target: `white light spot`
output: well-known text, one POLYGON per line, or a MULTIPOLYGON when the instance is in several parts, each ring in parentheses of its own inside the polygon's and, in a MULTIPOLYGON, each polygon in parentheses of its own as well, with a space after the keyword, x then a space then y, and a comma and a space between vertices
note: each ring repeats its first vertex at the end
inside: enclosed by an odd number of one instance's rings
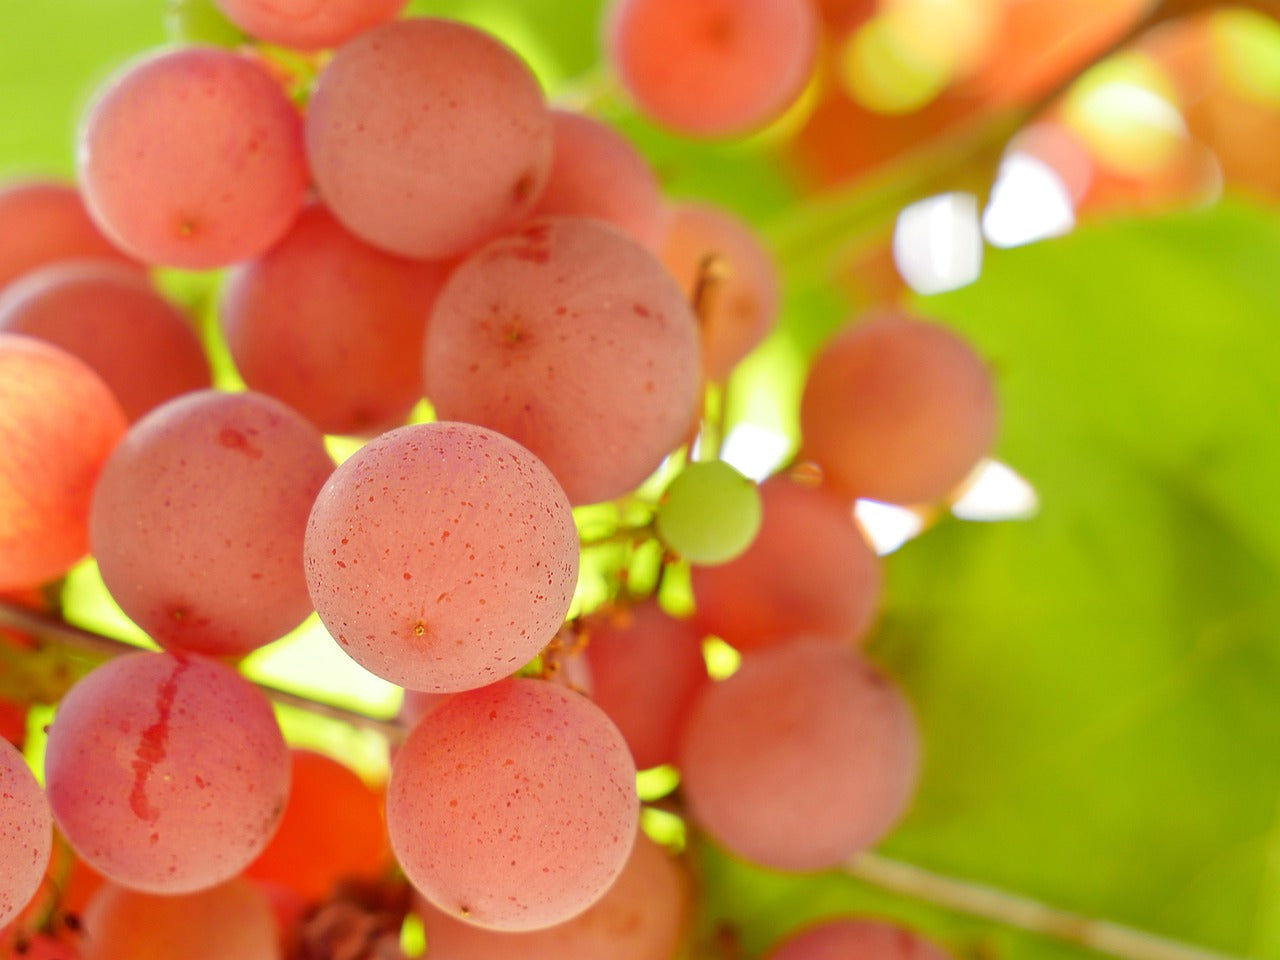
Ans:
POLYGON ((872 500, 863 499, 857 501, 854 508, 854 515, 877 554, 882 556, 893 552, 922 531, 924 526, 922 518, 915 512, 907 508, 872 500))
POLYGON ((1075 224, 1074 212, 1068 188, 1053 168, 1034 156, 1014 152, 1003 160, 983 220, 983 227, 987 240, 997 247, 1013 247, 1069 233, 1075 224))
POLYGON ((976 521, 997 521, 1029 518, 1037 512, 1040 500, 1031 484, 1006 464, 990 459, 981 462, 963 488, 959 496, 952 505, 952 513, 962 519, 976 521))
POLYGON ((758 482, 773 474, 786 460, 792 445, 789 438, 777 432, 749 423, 742 423, 733 427, 723 442, 721 449, 721 459, 728 463, 744 475, 758 482))
POLYGON ((974 282, 980 275, 983 245, 975 196, 967 193, 949 193, 931 197, 908 206, 899 213, 893 241, 895 261, 903 277, 916 292, 926 295, 956 289, 974 282))

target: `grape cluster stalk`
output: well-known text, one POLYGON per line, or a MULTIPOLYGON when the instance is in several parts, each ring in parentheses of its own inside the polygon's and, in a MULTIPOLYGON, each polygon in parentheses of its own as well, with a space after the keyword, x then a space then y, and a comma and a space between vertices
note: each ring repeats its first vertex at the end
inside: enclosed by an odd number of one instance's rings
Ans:
MULTIPOLYGON (((648 160, 604 119, 550 104, 530 67, 497 37, 462 22, 402 14, 403 0, 183 0, 171 11, 182 43, 139 56, 101 84, 79 128, 77 183, 22 179, 0 187, 0 245, 0 616, 0 719, 14 715, 0 750, 0 956, 244 960, 428 957, 432 960, 735 957, 736 946, 705 925, 695 851, 705 844, 777 872, 877 871, 871 851, 908 812, 919 774, 921 742, 907 694, 864 650, 881 601, 881 564, 852 510, 865 497, 913 507, 944 502, 990 451, 997 433, 997 388, 982 357, 958 335, 899 306, 855 318, 819 351, 800 399, 801 449, 761 483, 719 457, 725 383, 778 323, 783 284, 770 249, 734 211, 666 196, 648 160), (327 711, 384 734, 391 757, 386 782, 367 783, 342 762, 286 743, 270 701, 322 705, 247 680, 239 661, 287 635, 314 614, 351 663, 407 691, 398 721, 327 711), (89 556, 118 608, 160 649, 132 650, 59 621, 58 583, 89 556), (218 285, 213 328, 205 330, 156 283, 174 270, 204 272, 218 285), (40 784, 23 756, 28 708, 55 698, 40 784), (636 771, 676 770, 680 786, 641 802, 636 771), (655 809, 677 814, 686 850, 652 826, 655 809), (356 439, 353 455, 335 465, 325 436, 356 439), (205 351, 224 344, 241 387, 205 351), (736 670, 708 669, 725 647, 735 651, 736 670)), ((809 0, 614 0, 602 39, 625 94, 654 122, 688 138, 741 136, 765 128, 794 104, 815 69, 823 26, 809 0)), ((770 960, 946 958, 946 946, 878 918, 836 918, 774 944, 770 960)))

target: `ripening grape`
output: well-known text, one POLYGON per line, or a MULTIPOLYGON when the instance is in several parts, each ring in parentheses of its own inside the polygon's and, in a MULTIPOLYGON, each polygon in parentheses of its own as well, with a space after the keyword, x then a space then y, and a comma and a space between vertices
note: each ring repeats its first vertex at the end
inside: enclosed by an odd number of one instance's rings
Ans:
POLYGON ((217 4, 229 19, 250 35, 273 44, 309 51, 339 45, 375 25, 392 19, 408 0, 216 0, 217 4))
POLYGON ((535 217, 560 216, 588 217, 611 223, 650 249, 658 248, 662 230, 662 199, 660 186, 647 161, 625 137, 601 121, 572 111, 554 110, 553 115, 553 160, 547 184, 533 213, 535 217))
POLYGON ((696 602, 695 622, 707 633, 717 635, 740 650, 749 651, 780 643, 802 634, 821 635, 846 644, 864 637, 878 606, 882 583, 879 561, 855 523, 848 505, 824 491, 779 475, 759 486, 763 517, 760 530, 750 547, 738 558, 719 566, 694 566, 691 581, 696 602))
POLYGON ((818 923, 788 937, 767 954, 764 960, 847 960, 853 956, 861 960, 951 960, 951 955, 912 931, 885 922, 858 919, 854 920, 830 920, 818 923))
POLYGON ((88 516, 93 489, 105 461, 127 427, 125 416, 106 384, 85 364, 59 348, 25 336, 0 333, 0 590, 37 585, 62 575, 88 551, 88 516))
POLYGON ((398 428, 372 441, 339 467, 318 495, 308 523, 305 550, 307 580, 316 609, 329 632, 349 655, 378 676, 407 687, 439 693, 470 689, 509 676, 536 655, 558 630, 568 609, 577 580, 579 544, 568 501, 548 469, 526 449, 499 433, 470 424, 438 422, 398 428))
POLYGON ((246 869, 245 876, 292 889, 308 900, 321 900, 330 894, 339 881, 348 878, 374 878, 390 864, 390 853, 383 822, 381 797, 346 766, 321 754, 296 749, 291 751, 291 792, 280 826, 263 853, 246 869))
POLYGON ((311 503, 334 467, 319 431, 298 414, 272 398, 250 392, 232 394, 202 390, 173 400, 151 413, 131 429, 105 466, 94 496, 91 519, 91 540, 105 585, 122 609, 157 642, 171 649, 219 655, 242 655, 297 628, 312 610, 302 565, 303 538, 311 503))
POLYGON ((919 748, 915 724, 908 702, 896 686, 857 653, 819 639, 807 638, 748 656, 731 678, 708 687, 693 708, 679 752, 682 782, 692 818, 722 845, 745 859, 774 869, 804 871, 830 868, 878 841, 899 819, 911 798, 917 775, 919 748))
POLYGON ((278 826, 289 793, 289 753, 265 696, 233 670, 216 661, 192 655, 137 653, 111 660, 82 679, 65 695, 49 733, 45 769, 49 801, 58 825, 77 853, 107 878, 139 890, 170 895, 213 887, 240 872, 261 852, 278 826))
POLYGON ((83 918, 83 960, 234 960, 277 960, 281 957, 274 918, 265 896, 245 879, 237 878, 210 889, 179 896, 158 896, 113 885, 104 886, 91 900, 83 918))
POLYGON ((494 930, 534 930, 570 920, 600 899, 625 866, 636 835, 638 811, 634 765, 620 732, 590 700, 557 684, 531 679, 512 679, 456 695, 425 717, 409 736, 394 761, 387 799, 387 819, 393 851, 414 886, 438 908, 456 918, 494 930))
POLYGON ((750 545, 760 530, 762 519, 762 502, 756 484, 725 462, 716 461, 689 463, 666 489, 656 515, 656 528, 659 535, 670 548, 694 564, 712 565, 721 564, 740 556, 750 545))
POLYGON ((123 249, 151 263, 195 269, 217 267, 261 253, 284 234, 301 207, 307 180, 300 118, 274 79, 252 59, 219 48, 190 47, 159 53, 130 64, 111 78, 91 106, 80 133, 79 169, 87 204, 99 226, 123 249))
POLYGON ((131 422, 177 395, 210 386, 211 373, 200 341, 188 317, 162 297, 132 268, 109 262, 84 260, 48 266, 28 273, 0 294, 0 331, 25 334, 54 344, 88 364, 106 382, 131 422))
POLYGON ((248 386, 287 403, 327 433, 370 435, 402 424, 422 393, 421 358, 427 319, 447 272, 444 265, 403 259, 370 246, 347 232, 322 206, 314 205, 305 210, 283 240, 261 257, 232 270, 221 295, 220 316, 231 355, 248 386))
POLYGON ((403 728, 410 729, 415 726, 421 719, 441 705, 451 695, 406 689, 400 710, 397 715, 397 721, 403 728))
POLYGON ((801 93, 813 68, 819 33, 811 0, 615 0, 608 36, 609 55, 622 83, 648 117, 679 132, 697 136, 741 135, 762 127, 782 113, 801 93))
POLYGON ((599 901, 574 919, 542 930, 510 933, 483 929, 455 919, 427 905, 421 912, 430 952, 441 960, 658 960, 675 960, 690 914, 689 880, 680 864, 660 846, 640 832, 622 874, 599 901))
POLYGON ((49 863, 52 849, 52 821, 45 795, 18 749, 6 740, 0 743, 0 928, 14 919, 38 891, 49 863))
POLYGON ((947 328, 891 313, 848 330, 829 342, 814 359, 803 396, 801 411, 802 453, 821 465, 826 483, 845 495, 905 504, 937 500, 959 484, 990 449, 995 437, 997 409, 992 377, 981 359, 965 341, 947 328))
POLYGON ((680 203, 669 209, 662 244, 661 258, 697 309, 703 341, 704 367, 707 377, 715 382, 727 379, 736 365, 764 339, 776 324, 780 298, 780 280, 777 266, 749 225, 725 210, 707 204, 680 203))
POLYGON ((626 740, 638 768, 644 769, 675 761, 678 739, 690 706, 708 680, 701 644, 702 634, 692 623, 669 616, 651 599, 623 609, 598 614, 588 623, 586 655, 591 683, 591 697, 616 725, 626 740))
POLYGON ((679 288, 655 257, 632 238, 597 220, 554 218, 534 223, 483 248, 456 269, 438 299, 427 334, 425 377, 431 399, 440 417, 484 424, 524 444, 547 464, 575 505, 614 499, 641 484, 684 439, 694 419, 700 388, 696 322, 679 288))
POLYGON ((141 269, 101 233, 91 219, 75 186, 47 180, 26 180, 13 182, 0 186, 0 289, 28 271, 63 260, 74 259, 105 259, 131 265, 142 276, 141 269))
POLYGON ((320 195, 338 219, 369 243, 404 256, 441 260, 462 254, 527 218, 542 189, 550 166, 552 146, 551 120, 536 78, 516 55, 488 34, 460 23, 431 18, 394 21, 368 30, 341 48, 320 76, 308 106, 306 136, 309 159, 320 195))

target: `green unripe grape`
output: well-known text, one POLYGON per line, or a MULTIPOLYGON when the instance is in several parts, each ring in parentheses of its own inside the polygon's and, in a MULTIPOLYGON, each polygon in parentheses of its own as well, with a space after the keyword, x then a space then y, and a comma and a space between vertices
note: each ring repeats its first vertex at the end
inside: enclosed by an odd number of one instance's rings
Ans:
POLYGON ((247 42, 244 34, 228 20, 211 0, 169 0, 166 4, 165 19, 166 32, 174 39, 183 43, 230 47, 236 47, 247 42))
POLYGON ((756 484, 724 461, 692 462, 670 484, 658 509, 656 520, 658 534, 669 547, 694 564, 713 565, 725 563, 743 553, 754 540, 760 528, 762 517, 761 499, 756 484))

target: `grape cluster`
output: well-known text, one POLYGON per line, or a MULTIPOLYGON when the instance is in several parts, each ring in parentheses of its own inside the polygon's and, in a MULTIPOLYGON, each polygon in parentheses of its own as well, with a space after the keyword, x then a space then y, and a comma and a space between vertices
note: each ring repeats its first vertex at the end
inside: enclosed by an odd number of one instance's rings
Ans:
MULTIPOLYGON (((496 38, 461 22, 399 17, 400 0, 217 0, 218 13, 191 1, 179 11, 240 46, 180 45, 127 64, 100 88, 79 131, 80 185, 18 181, 0 192, 0 591, 45 590, 88 554, 118 606, 161 647, 100 664, 68 690, 49 729, 42 790, 15 747, 0 748, 0 923, 27 957, 396 957, 404 916, 420 917, 433 960, 506 956, 667 960, 692 937, 696 884, 684 861, 643 833, 636 770, 674 765, 682 785, 668 800, 698 836, 765 867, 795 871, 831 869, 884 837, 910 804, 921 749, 906 697, 859 649, 875 618, 881 584, 878 560, 852 515, 860 496, 911 504, 944 499, 992 444, 995 400, 985 366, 955 334, 899 312, 852 326, 818 356, 802 402, 803 465, 757 484, 719 458, 704 404, 777 321, 780 281, 764 244, 732 213, 694 202, 666 203, 645 158, 604 122, 548 105, 530 69, 496 38), (238 660, 298 627, 315 610, 333 641, 362 667, 409 690, 384 797, 334 760, 288 747, 265 694, 237 671, 238 660), (217 331, 248 390, 214 389, 209 359, 188 317, 151 284, 160 269, 221 270, 217 331), (604 603, 575 595, 600 514, 626 559, 602 564, 611 589, 604 603), (741 653, 741 669, 713 681, 703 650, 711 636, 741 653), (693 615, 674 613, 664 574, 691 564, 693 615), (359 450, 335 467, 324 435, 359 437, 359 450), (656 543, 654 583, 632 582, 631 563, 656 543), (299 51, 295 60, 273 59, 268 43, 299 51), (49 922, 81 911, 78 932, 49 922), (425 395, 435 416, 410 416, 425 395), (47 883, 63 891, 51 915, 47 883)), ((810 76, 818 31, 803 0, 618 0, 606 38, 620 78, 643 111, 688 136, 723 136, 756 130, 786 110, 810 76)), ((880 924, 846 921, 779 945, 776 959, 935 957, 938 948, 880 924)))

